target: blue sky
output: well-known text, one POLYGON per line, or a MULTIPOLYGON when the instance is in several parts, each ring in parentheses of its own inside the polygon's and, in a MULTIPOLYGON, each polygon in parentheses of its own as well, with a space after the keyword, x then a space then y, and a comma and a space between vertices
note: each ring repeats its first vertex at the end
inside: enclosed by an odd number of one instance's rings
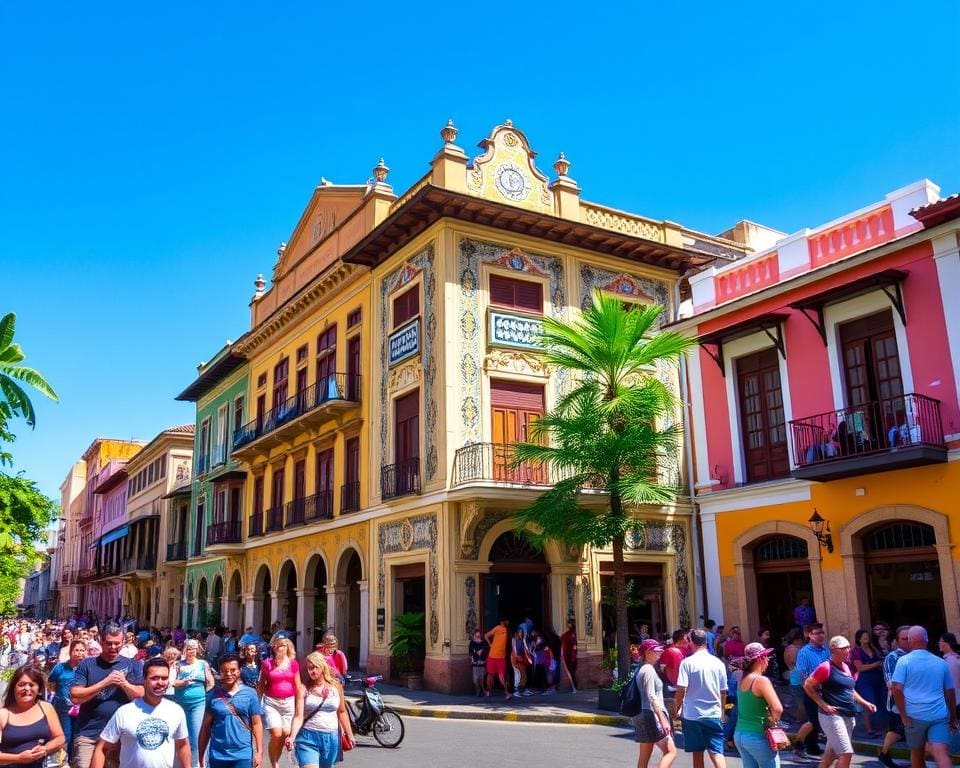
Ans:
POLYGON ((17 311, 19 342, 62 397, 58 406, 37 398, 38 428, 16 425, 15 463, 54 497, 71 464, 97 435, 149 439, 165 426, 193 421, 193 406, 172 400, 193 378, 196 364, 246 330, 254 277, 271 272, 278 242, 287 239, 320 175, 340 183, 363 183, 381 154, 392 169, 389 181, 400 192, 425 172, 446 118, 454 118, 467 151, 507 116, 527 134, 547 172, 560 149, 567 153, 586 199, 716 233, 744 217, 787 231, 824 222, 924 176, 942 185, 944 194, 960 191, 960 90, 956 80, 958 4, 844 3, 817 10, 813 4, 678 4, 674 10, 637 3, 563 7, 563 3, 281 4, 281 10, 249 3, 4 3, 0 10, 0 256, 4 285, 0 312, 17 311))

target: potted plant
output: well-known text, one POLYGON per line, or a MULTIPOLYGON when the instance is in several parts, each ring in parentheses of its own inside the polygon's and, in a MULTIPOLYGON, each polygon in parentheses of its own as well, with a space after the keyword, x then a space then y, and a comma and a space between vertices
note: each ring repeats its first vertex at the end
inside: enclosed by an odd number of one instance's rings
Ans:
POLYGON ((609 648, 604 653, 601 663, 601 669, 605 670, 610 676, 610 680, 598 687, 598 709, 605 711, 618 711, 620 702, 620 690, 623 684, 622 680, 617 678, 615 673, 618 663, 617 648, 609 648))
POLYGON ((406 612, 395 617, 391 639, 389 645, 392 656, 394 674, 404 680, 409 689, 418 690, 422 688, 422 676, 425 646, 425 612, 406 612))

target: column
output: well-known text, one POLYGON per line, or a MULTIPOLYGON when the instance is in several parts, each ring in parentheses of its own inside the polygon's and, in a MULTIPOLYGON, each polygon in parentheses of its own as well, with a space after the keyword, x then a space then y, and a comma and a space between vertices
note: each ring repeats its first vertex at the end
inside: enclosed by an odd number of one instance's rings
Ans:
POLYGON ((244 592, 242 596, 244 607, 243 626, 238 628, 239 635, 243 634, 247 627, 252 627, 259 630, 262 620, 262 601, 255 599, 254 592, 244 592))
POLYGON ((347 624, 349 617, 346 604, 349 591, 349 587, 345 585, 327 586, 327 628, 335 633, 342 645, 346 643, 347 624))
POLYGON ((297 600, 297 621, 296 625, 297 639, 296 644, 301 654, 306 654, 312 651, 313 647, 314 600, 316 595, 316 588, 296 590, 297 600))
POLYGON ((362 670, 366 668, 368 655, 369 643, 369 582, 365 580, 358 581, 359 589, 360 611, 360 656, 358 663, 362 670))
POLYGON ((220 611, 221 623, 228 628, 236 628, 236 626, 231 623, 232 618, 231 601, 225 591, 221 596, 220 603, 220 611))
MULTIPOLYGON (((271 611, 270 622, 271 626, 274 622, 278 621, 281 615, 281 607, 283 593, 277 590, 272 590, 268 593, 271 603, 271 611)), ((269 626, 265 628, 269 634, 269 626)), ((269 640, 269 637, 264 638, 269 640)))

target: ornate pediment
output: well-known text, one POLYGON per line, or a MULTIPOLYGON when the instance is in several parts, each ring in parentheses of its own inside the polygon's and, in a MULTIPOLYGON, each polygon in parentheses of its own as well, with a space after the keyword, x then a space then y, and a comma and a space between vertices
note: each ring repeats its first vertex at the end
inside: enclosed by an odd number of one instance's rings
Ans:
POLYGON ((516 350, 495 350, 486 356, 484 360, 484 369, 488 372, 500 372, 524 374, 530 374, 545 377, 549 376, 550 370, 539 355, 533 352, 527 352, 516 350))
POLYGON ((469 193, 494 201, 545 213, 554 214, 553 196, 548 187, 548 179, 537 168, 534 161, 536 154, 531 148, 524 134, 508 120, 503 124, 496 126, 488 137, 478 144, 485 152, 468 165, 466 185, 469 193))
POLYGON ((400 391, 420 382, 422 377, 422 367, 419 361, 411 361, 392 370, 388 382, 388 390, 390 393, 400 391))

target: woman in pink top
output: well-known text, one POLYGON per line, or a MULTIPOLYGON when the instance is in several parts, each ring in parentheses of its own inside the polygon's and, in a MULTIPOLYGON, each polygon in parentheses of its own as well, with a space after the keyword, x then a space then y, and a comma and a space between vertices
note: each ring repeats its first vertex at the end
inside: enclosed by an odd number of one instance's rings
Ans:
POLYGON ((295 657, 295 649, 292 642, 284 637, 278 637, 272 642, 273 658, 264 660, 257 686, 258 693, 263 697, 264 723, 270 734, 268 753, 273 768, 278 768, 286 737, 290 735, 292 718, 294 714, 296 698, 300 685, 299 667, 295 657))

